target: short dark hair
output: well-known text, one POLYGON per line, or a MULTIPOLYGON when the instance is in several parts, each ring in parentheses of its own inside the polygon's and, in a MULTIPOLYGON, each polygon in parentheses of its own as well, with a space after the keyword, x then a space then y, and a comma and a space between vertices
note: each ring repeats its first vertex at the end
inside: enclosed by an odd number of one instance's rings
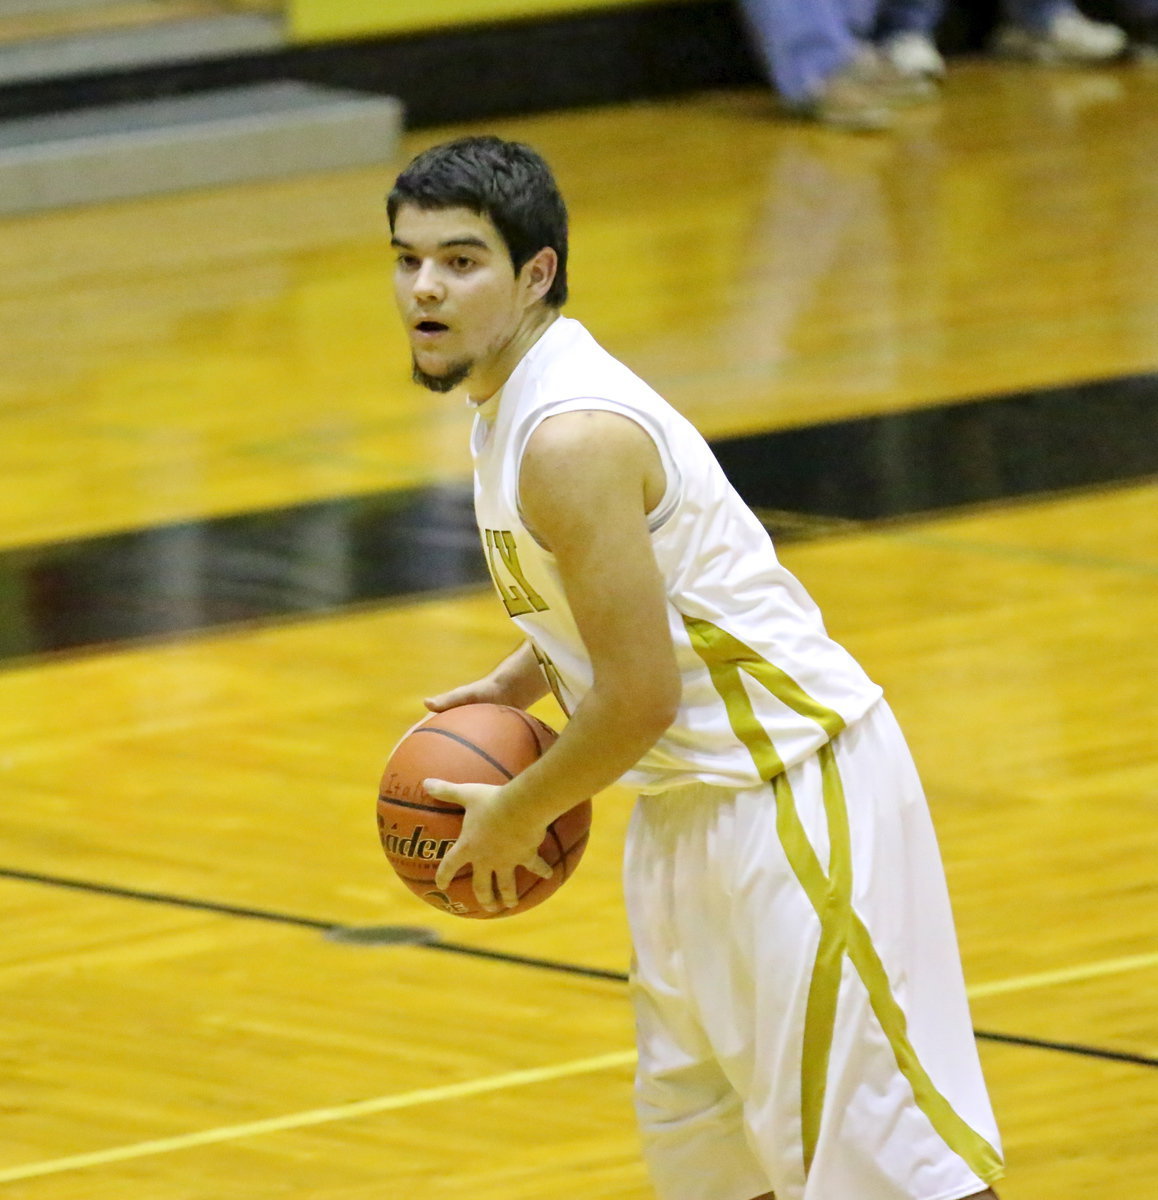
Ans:
POLYGON ((438 145, 416 156, 398 177, 387 199, 387 213, 392 233, 399 208, 406 203, 425 210, 463 207, 489 218, 504 239, 516 273, 545 246, 555 250, 558 260, 557 274, 544 299, 549 306, 560 309, 567 299, 568 217, 566 207, 550 169, 542 157, 527 145, 490 136, 471 136, 438 145))

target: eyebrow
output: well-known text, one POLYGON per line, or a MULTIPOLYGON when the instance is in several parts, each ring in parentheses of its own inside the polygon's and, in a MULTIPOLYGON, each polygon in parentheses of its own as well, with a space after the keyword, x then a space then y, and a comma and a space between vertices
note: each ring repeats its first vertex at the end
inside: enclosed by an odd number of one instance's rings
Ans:
MULTIPOLYGON (((489 243, 482 239, 471 235, 463 235, 450 238, 438 243, 437 249, 448 249, 465 246, 488 250, 492 248, 489 243)), ((391 245, 397 248, 410 250, 414 248, 412 245, 395 236, 391 240, 391 245)))

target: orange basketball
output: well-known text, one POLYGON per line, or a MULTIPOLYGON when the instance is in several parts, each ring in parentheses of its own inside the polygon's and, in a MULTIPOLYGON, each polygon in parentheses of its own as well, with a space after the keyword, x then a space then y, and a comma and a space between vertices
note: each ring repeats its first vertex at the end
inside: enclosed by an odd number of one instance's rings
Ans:
POLYGON ((546 880, 521 867, 516 868, 517 906, 490 912, 482 908, 475 899, 470 865, 457 874, 444 893, 433 882, 440 863, 461 832, 463 809, 429 796, 421 786, 425 779, 434 778, 456 783, 503 784, 540 757, 558 736, 549 726, 519 708, 493 704, 471 704, 433 714, 410 729, 391 754, 382 775, 377 804, 377 822, 382 847, 394 871, 412 892, 434 907, 454 915, 481 919, 513 915, 541 904, 572 875, 586 847, 591 820, 591 801, 585 800, 552 822, 538 853, 554 870, 546 880))

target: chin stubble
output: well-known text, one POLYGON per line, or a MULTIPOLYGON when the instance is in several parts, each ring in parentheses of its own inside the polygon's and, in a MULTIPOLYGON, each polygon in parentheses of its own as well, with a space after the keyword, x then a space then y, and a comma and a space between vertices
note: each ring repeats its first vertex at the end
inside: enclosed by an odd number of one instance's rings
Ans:
POLYGON ((418 384, 436 393, 447 393, 462 384, 469 376, 473 368, 473 362, 464 362, 453 365, 440 375, 433 375, 421 370, 416 359, 412 359, 412 379, 418 384))

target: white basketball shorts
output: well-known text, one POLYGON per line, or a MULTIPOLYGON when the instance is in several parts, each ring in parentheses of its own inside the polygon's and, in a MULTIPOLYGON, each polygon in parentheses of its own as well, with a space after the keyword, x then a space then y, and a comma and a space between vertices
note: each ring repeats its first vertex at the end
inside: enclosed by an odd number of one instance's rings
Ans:
POLYGON ((696 785, 638 799, 627 840, 624 883, 635 948, 632 988, 639 1046, 636 1105, 648 1165, 661 1200, 749 1200, 772 1190, 778 1200, 956 1200, 982 1191, 1002 1174, 1000 1143, 978 1060, 943 870, 925 798, 907 746, 883 700, 820 752, 761 788, 738 792, 696 785))

